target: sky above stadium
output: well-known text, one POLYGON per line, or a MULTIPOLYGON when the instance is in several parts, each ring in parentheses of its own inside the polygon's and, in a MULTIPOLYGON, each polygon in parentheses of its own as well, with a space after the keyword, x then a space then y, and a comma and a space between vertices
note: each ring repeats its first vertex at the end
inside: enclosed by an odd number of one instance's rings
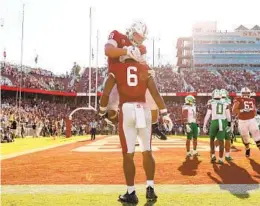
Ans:
MULTIPOLYGON (((0 0, 0 20, 4 19, 4 26, 0 28, 0 45, 1 53, 6 49, 7 55, 7 61, 19 64, 21 55, 21 33, 22 11, 22 4, 25 3, 24 40, 24 49, 23 62, 27 65, 35 66, 34 58, 38 53, 38 66, 52 71, 57 74, 64 73, 72 68, 74 61, 83 66, 89 66, 89 8, 92 7, 92 43, 94 55, 92 65, 96 65, 97 41, 96 42, 97 30, 99 30, 98 65, 105 65, 104 47, 109 33, 115 29, 124 32, 127 26, 131 24, 132 20, 139 19, 143 20, 147 23, 149 31, 149 39, 145 41, 148 51, 148 61, 152 64, 152 38, 156 38, 155 45, 155 65, 158 65, 158 48, 160 48, 161 60, 163 64, 167 63, 176 64, 176 42, 178 37, 191 35, 192 27, 193 23, 200 21, 218 21, 218 29, 228 30, 232 30, 241 24, 252 27, 256 24, 260 24, 259 17, 260 0, 237 1, 233 0, 220 0, 216 1, 208 0, 177 0, 173 1, 167 0, 154 1, 142 0, 133 0, 129 1, 117 0, 110 1, 104 0, 0 0)), ((3 60, 2 53, 1 60, 3 60)))

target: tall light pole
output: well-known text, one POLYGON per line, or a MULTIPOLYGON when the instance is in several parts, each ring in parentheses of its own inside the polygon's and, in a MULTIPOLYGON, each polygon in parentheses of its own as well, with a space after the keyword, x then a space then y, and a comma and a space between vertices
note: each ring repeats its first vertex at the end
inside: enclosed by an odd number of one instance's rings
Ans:
POLYGON ((91 69, 92 53, 92 43, 91 45, 92 38, 91 40, 92 34, 92 9, 90 6, 89 21, 89 91, 88 96, 89 94, 89 108, 91 105, 91 78, 92 80, 91 75, 91 69))
POLYGON ((95 109, 97 109, 97 98, 98 90, 97 92, 98 86, 98 56, 99 48, 98 50, 99 44, 99 31, 97 31, 96 41, 97 39, 96 46, 96 76, 95 89, 96 93, 95 98, 95 109))
POLYGON ((21 105, 21 91, 23 74, 22 71, 23 73, 23 51, 24 47, 23 49, 24 37, 24 12, 25 4, 23 4, 22 15, 22 20, 21 37, 21 48, 20 65, 20 73, 21 71, 19 90, 19 95, 18 102, 19 124, 20 126, 21 120, 21 111, 20 113, 21 107, 20 109, 21 105))

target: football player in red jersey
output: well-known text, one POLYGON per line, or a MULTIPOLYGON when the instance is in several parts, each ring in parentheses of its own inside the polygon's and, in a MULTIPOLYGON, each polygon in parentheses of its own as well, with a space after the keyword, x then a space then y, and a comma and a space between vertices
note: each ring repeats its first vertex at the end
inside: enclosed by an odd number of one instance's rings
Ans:
POLYGON ((149 69, 147 65, 142 64, 130 61, 129 63, 116 63, 111 66, 109 75, 106 81, 103 93, 100 102, 99 115, 102 116, 106 113, 110 94, 114 86, 116 85, 119 93, 119 134, 123 155, 123 166, 127 187, 127 193, 118 197, 120 202, 138 204, 138 199, 135 192, 134 180, 135 178, 135 165, 133 160, 135 149, 135 143, 138 136, 139 142, 143 157, 143 165, 147 180, 146 195, 147 201, 156 201, 157 197, 154 191, 154 185, 155 163, 152 153, 151 146, 151 122, 152 120, 150 107, 146 105, 146 98, 145 96, 147 88, 149 90, 160 110, 160 113, 164 122, 172 130, 172 122, 168 114, 164 101, 158 91, 155 83, 152 77, 148 72, 149 69))
POLYGON ((234 99, 233 112, 233 114, 237 115, 238 119, 238 123, 239 131, 242 137, 246 150, 246 157, 250 157, 250 146, 249 148, 250 141, 250 137, 249 132, 251 133, 252 137, 256 143, 257 146, 260 150, 260 134, 255 117, 256 115, 256 108, 255 99, 251 98, 251 92, 249 88, 246 87, 241 89, 241 97, 238 97, 234 99))
MULTIPOLYGON (((108 40, 105 46, 105 54, 108 58, 108 72, 110 71, 110 67, 115 63, 123 62, 129 58, 133 59, 138 62, 145 64, 146 47, 143 45, 143 41, 147 38, 148 33, 146 24, 140 21, 135 21, 127 31, 125 35, 115 30, 110 33, 108 40)), ((147 91, 146 98, 149 105, 152 111, 152 120, 153 126, 152 128, 154 133, 161 139, 168 139, 158 128, 158 109, 156 104, 149 91, 147 91)), ((118 105, 119 101, 118 92, 116 87, 114 87, 111 94, 108 105, 108 110, 118 111, 118 105)), ((117 114, 115 111, 111 119, 113 122, 113 118, 116 118, 117 114)), ((154 74, 154 70, 149 70, 149 72, 154 74)))

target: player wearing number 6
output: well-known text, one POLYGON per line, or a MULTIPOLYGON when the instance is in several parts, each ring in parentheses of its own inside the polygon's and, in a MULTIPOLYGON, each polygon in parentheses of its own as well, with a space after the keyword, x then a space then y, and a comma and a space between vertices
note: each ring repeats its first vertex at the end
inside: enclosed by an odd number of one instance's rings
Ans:
POLYGON ((249 88, 246 87, 241 89, 241 97, 238 97, 234 99, 234 103, 233 108, 232 110, 233 114, 237 115, 238 119, 238 127, 240 134, 242 137, 246 150, 245 154, 247 158, 248 157, 250 156, 250 145, 249 147, 250 141, 250 137, 249 132, 251 133, 252 137, 256 143, 257 146, 260 150, 260 134, 255 117, 256 115, 256 108, 255 99, 251 98, 251 92, 249 88))
MULTIPOLYGON (((147 63, 146 62, 146 48, 143 44, 148 35, 148 31, 147 27, 145 23, 141 21, 136 21, 126 30, 128 31, 124 34, 116 30, 112 31, 109 35, 108 40, 105 46, 105 54, 108 58, 108 73, 110 72, 110 68, 115 64, 120 63, 124 63, 126 59, 131 59, 143 64, 147 63)), ((146 91, 146 101, 152 111, 152 130, 155 135, 159 138, 165 140, 167 139, 166 135, 159 130, 158 117, 158 108, 156 104, 149 91, 146 91)), ((110 116, 110 120, 114 121, 117 117, 117 113, 119 101, 119 97, 116 85, 114 87, 110 95, 108 106, 108 109, 111 111, 108 113, 115 114, 110 116)), ((150 68, 149 72, 155 76, 155 72, 150 68)))
POLYGON ((231 116, 228 104, 221 100, 221 97, 220 90, 214 90, 212 94, 213 99, 209 102, 208 103, 208 107, 206 117, 205 115, 203 130, 206 134, 207 132, 206 126, 211 115, 211 121, 209 134, 210 136, 211 160, 212 164, 216 162, 215 151, 215 146, 214 141, 216 137, 219 143, 219 159, 217 163, 219 164, 223 164, 224 144, 224 139, 226 135, 227 134, 225 133, 230 131, 231 121, 231 116))
POLYGON ((146 196, 147 200, 151 201, 155 201, 157 197, 154 191, 155 162, 152 155, 151 140, 151 132, 152 119, 150 107, 146 105, 146 99, 145 95, 148 88, 157 105, 160 110, 161 115, 164 122, 169 128, 171 130, 173 126, 166 109, 165 104, 158 91, 152 76, 148 72, 149 66, 138 63, 123 63, 113 64, 110 68, 110 72, 104 88, 103 94, 100 101, 100 110, 99 115, 103 116, 106 112, 110 93, 115 84, 116 85, 119 93, 119 134, 123 155, 123 165, 127 188, 127 194, 118 196, 120 202, 138 204, 138 199, 135 192, 134 180, 135 178, 135 167, 133 159, 135 150, 135 143, 138 136, 139 142, 143 157, 143 165, 145 172, 147 181, 146 196))

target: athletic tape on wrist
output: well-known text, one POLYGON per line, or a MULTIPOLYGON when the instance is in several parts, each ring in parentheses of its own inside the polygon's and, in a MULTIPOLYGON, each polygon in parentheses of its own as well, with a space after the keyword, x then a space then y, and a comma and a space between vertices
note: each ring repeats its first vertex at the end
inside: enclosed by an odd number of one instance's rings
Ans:
POLYGON ((105 111, 107 110, 107 107, 99 107, 100 111, 104 112, 105 111))
POLYGON ((161 109, 160 112, 160 114, 167 113, 167 109, 161 109))

